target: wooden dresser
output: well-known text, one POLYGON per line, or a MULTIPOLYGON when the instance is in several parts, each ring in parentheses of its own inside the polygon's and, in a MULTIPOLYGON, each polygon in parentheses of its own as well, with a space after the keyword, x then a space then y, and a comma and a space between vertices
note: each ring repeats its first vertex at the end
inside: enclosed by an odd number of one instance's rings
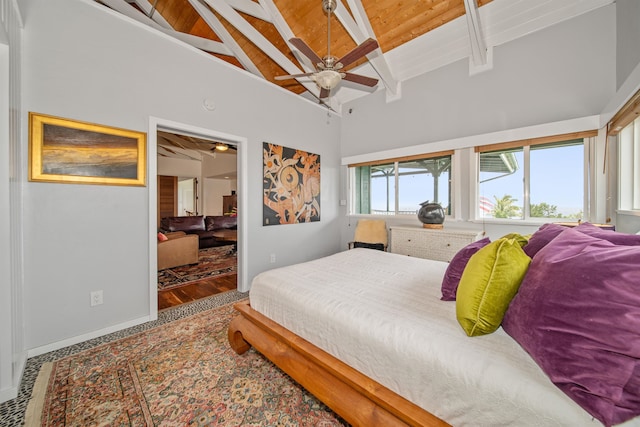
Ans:
POLYGON ((453 257, 460 249, 473 242, 482 238, 484 232, 465 230, 429 229, 418 227, 411 227, 405 226, 401 227, 393 226, 390 229, 391 238, 390 251, 394 253, 421 258, 450 262, 453 257))

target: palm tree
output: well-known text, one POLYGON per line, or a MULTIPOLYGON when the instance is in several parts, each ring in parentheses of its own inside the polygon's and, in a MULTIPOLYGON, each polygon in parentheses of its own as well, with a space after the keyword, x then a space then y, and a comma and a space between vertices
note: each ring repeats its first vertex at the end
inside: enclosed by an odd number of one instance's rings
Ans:
POLYGON ((493 195, 495 203, 491 212, 494 218, 516 218, 521 217, 521 208, 513 204, 519 200, 513 198, 511 195, 504 195, 502 198, 498 199, 498 197, 493 195))

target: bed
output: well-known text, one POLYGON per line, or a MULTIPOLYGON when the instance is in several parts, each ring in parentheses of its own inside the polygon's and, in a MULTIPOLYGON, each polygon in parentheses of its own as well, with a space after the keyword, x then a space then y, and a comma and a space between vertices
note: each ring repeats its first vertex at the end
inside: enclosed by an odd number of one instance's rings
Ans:
MULTIPOLYGON (((457 323, 455 303, 440 300, 442 278, 449 264, 367 249, 354 249, 308 262, 263 272, 253 279, 249 301, 235 306, 239 313, 229 326, 229 339, 233 349, 240 354, 253 346, 352 425, 373 426, 413 425, 428 426, 453 425, 584 426, 601 424, 552 383, 524 349, 500 328, 493 334, 469 338, 457 323)), ((636 417, 624 425, 640 426, 636 417)))

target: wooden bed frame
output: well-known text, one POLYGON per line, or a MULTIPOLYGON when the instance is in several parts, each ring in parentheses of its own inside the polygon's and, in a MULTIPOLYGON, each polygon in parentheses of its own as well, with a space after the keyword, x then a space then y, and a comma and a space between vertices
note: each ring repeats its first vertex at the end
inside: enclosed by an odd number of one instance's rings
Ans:
POLYGON ((252 346, 353 426, 449 426, 445 422, 354 369, 263 315, 252 309, 248 301, 244 301, 233 306, 240 314, 231 321, 228 331, 228 336, 231 347, 239 354, 243 354, 252 346))

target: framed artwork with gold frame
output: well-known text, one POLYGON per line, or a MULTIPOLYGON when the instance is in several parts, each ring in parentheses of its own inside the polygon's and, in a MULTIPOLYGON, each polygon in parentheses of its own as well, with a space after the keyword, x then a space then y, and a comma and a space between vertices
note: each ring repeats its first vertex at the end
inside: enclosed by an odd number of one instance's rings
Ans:
POLYGON ((86 184, 135 186, 146 186, 146 133, 73 120, 30 112, 29 117, 29 181, 86 184))

